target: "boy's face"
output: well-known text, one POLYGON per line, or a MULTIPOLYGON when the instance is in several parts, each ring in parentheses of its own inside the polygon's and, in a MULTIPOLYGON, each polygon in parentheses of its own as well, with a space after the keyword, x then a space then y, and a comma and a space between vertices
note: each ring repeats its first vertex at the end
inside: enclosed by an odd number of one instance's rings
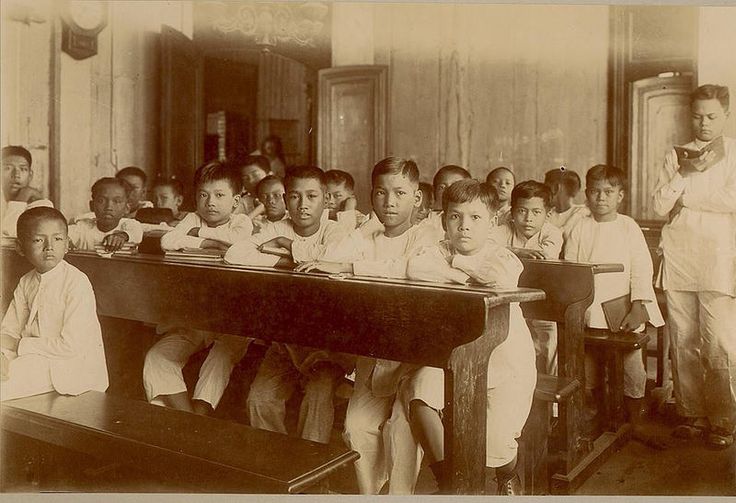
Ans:
POLYGON ((256 187, 261 180, 267 176, 267 173, 262 168, 257 165, 246 165, 241 168, 241 176, 243 187, 252 194, 255 194, 256 187))
POLYGON ((66 226, 57 219, 45 219, 37 222, 33 228, 18 239, 17 246, 18 252, 26 258, 38 272, 45 273, 56 267, 68 251, 68 239, 66 226))
POLYGON ((304 231, 316 231, 319 227, 322 214, 324 210, 325 196, 323 187, 319 180, 311 178, 295 178, 291 180, 290 186, 285 195, 286 207, 295 228, 304 231))
POLYGON ((350 190, 346 187, 344 182, 340 183, 333 183, 326 183, 326 191, 325 206, 331 210, 338 211, 344 206, 342 206, 346 199, 354 195, 354 192, 350 190))
POLYGON ((442 174, 438 180, 437 184, 434 188, 434 203, 435 209, 441 209, 444 191, 454 183, 464 179, 464 177, 456 173, 448 172, 442 174))
POLYGON ((133 175, 127 175, 122 177, 130 186, 131 188, 128 198, 131 210, 137 209, 141 201, 144 200, 146 194, 146 190, 144 182, 140 177, 133 175))
POLYGON ((481 249, 486 243, 491 226, 492 214, 482 200, 478 199, 470 202, 460 203, 449 203, 444 216, 444 225, 447 236, 454 248, 462 255, 472 255, 481 249))
POLYGON ((623 199, 624 195, 622 187, 613 185, 607 180, 594 180, 591 186, 586 187, 586 196, 589 208, 595 219, 598 222, 614 220, 617 214, 617 210, 619 205, 623 199))
POLYGON ((416 182, 412 183, 407 177, 401 174, 385 174, 377 176, 372 192, 372 203, 374 211, 387 230, 410 223, 413 209, 421 204, 421 193, 416 182))
POLYGON ((196 196, 197 202, 197 214, 206 221, 208 225, 213 227, 221 225, 228 221, 233 211, 237 207, 240 197, 238 194, 234 194, 230 184, 227 180, 212 180, 203 183, 198 187, 196 196))
POLYGON ((153 201, 156 208, 166 208, 171 209, 175 216, 179 213, 179 209, 183 201, 183 197, 181 195, 177 195, 172 187, 167 185, 160 185, 153 188, 154 201, 153 201))
POLYGON ((280 220, 284 216, 286 209, 284 197, 285 191, 283 184, 279 181, 273 181, 261 186, 258 194, 258 198, 264 206, 266 215, 269 220, 274 221, 280 220))
POLYGON ((93 199, 91 202, 91 209, 95 214, 97 221, 97 225, 100 230, 106 231, 112 229, 117 226, 120 220, 128 213, 130 206, 124 189, 118 185, 106 184, 100 187, 93 195, 93 199))
POLYGON ((511 193, 514 187, 514 177, 508 170, 499 170, 490 177, 488 182, 497 190, 499 202, 505 203, 509 201, 511 197, 511 193))
POLYGON ((422 202, 418 207, 414 207, 412 213, 412 226, 417 224, 428 217, 431 210, 429 205, 427 203, 422 192, 422 202))
POLYGON ((723 132, 729 112, 724 110, 720 102, 716 99, 710 99, 708 100, 698 100, 692 103, 691 110, 691 118, 693 131, 695 135, 699 140, 708 142, 720 136, 723 132))
POLYGON ((533 197, 528 199, 524 198, 518 198, 515 205, 512 209, 512 215, 515 231, 526 238, 530 238, 540 231, 548 216, 549 212, 544 205, 543 199, 539 197, 533 197))
POLYGON ((10 155, 3 158, 2 162, 3 166, 3 187, 6 195, 6 199, 16 195, 22 189, 28 186, 32 177, 33 173, 27 161, 24 157, 16 155, 10 155))

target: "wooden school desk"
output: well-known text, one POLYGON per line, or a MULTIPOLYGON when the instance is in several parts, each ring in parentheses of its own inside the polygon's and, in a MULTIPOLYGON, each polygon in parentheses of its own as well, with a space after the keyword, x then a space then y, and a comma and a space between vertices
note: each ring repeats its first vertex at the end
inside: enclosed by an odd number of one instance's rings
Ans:
MULTIPOLYGON (((527 288, 496 290, 479 287, 362 278, 334 279, 322 274, 302 273, 265 268, 248 268, 219 264, 172 261, 156 256, 102 258, 94 255, 69 253, 66 260, 87 274, 95 290, 99 315, 153 323, 171 322, 195 328, 217 331, 445 368, 445 456, 452 473, 453 489, 456 494, 482 494, 485 490, 485 446, 487 362, 493 349, 505 339, 508 329, 509 303, 544 300, 544 291, 527 288)), ((3 248, 3 304, 7 304, 19 277, 31 267, 11 249, 3 248)))

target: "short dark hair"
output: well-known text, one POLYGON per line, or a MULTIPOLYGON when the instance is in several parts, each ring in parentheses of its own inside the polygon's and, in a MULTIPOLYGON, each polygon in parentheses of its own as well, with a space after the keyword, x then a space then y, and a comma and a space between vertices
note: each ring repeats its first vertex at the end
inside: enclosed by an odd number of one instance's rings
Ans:
POLYGON ((416 164, 413 160, 396 157, 391 156, 379 161, 372 170, 371 179, 372 186, 375 186, 378 177, 384 175, 394 175, 399 174, 408 178, 410 182, 418 185, 419 181, 419 170, 416 164))
POLYGON ((512 191, 511 198, 511 208, 515 207, 519 199, 530 199, 536 197, 541 198, 546 209, 550 209, 552 205, 552 190, 546 185, 534 180, 529 180, 517 184, 512 191))
POLYGON ((121 178, 111 177, 103 177, 94 182, 91 188, 91 194, 93 199, 98 191, 105 186, 110 185, 122 188, 124 191, 126 198, 130 195, 131 189, 131 185, 121 178))
POLYGON ((33 229, 37 226, 40 221, 49 220, 56 220, 62 223, 68 233, 68 226, 67 221, 63 214, 57 209, 45 206, 41 206, 25 210, 18 218, 16 225, 16 234, 19 239, 23 239, 33 232, 33 229))
POLYGON ((449 164, 441 167, 436 173, 433 178, 432 185, 433 187, 437 187, 440 177, 446 174, 451 174, 460 176, 465 179, 472 178, 471 174, 465 169, 460 166, 456 165, 449 164))
POLYGON ((581 181, 579 175, 574 171, 561 167, 561 168, 548 171, 545 174, 544 182, 550 189, 553 195, 556 194, 558 184, 564 187, 568 194, 574 197, 579 191, 581 187, 581 181))
POLYGON ((265 150, 265 144, 268 142, 272 142, 274 145, 277 157, 283 161, 285 157, 284 149, 282 141, 280 137, 272 134, 266 137, 261 143, 260 148, 261 146, 261 151, 265 150))
POLYGON ((30 168, 32 165, 32 155, 27 149, 22 146, 10 145, 2 148, 2 158, 4 161, 7 157, 14 156, 19 156, 24 158, 27 162, 30 168))
POLYGON ((500 166, 495 168, 489 172, 486 178, 486 183, 490 183, 491 178, 495 173, 503 171, 506 171, 511 174, 513 179, 516 183, 516 179, 514 174, 512 170, 508 168, 503 166, 500 166))
POLYGON ((121 178, 127 176, 135 176, 141 179, 145 185, 147 181, 147 176, 145 172, 141 169, 135 166, 128 166, 118 171, 115 175, 116 178, 121 178))
POLYGON ((444 191, 442 205, 443 212, 446 212, 450 203, 467 203, 480 199, 488 209, 492 216, 495 213, 498 202, 496 192, 490 185, 471 178, 458 181, 454 183, 444 191))
POLYGON ((194 177, 194 186, 195 190, 205 183, 210 182, 223 180, 229 183, 234 195, 239 195, 242 190, 242 180, 237 170, 230 165, 217 161, 211 161, 200 166, 196 171, 194 177))
POLYGON ((265 186, 270 183, 277 182, 283 185, 283 182, 281 178, 275 175, 269 175, 260 180, 256 187, 256 196, 260 194, 261 188, 265 186))
POLYGON ((425 182, 419 182, 419 189, 422 193, 422 206, 428 208, 432 206, 434 201, 434 194, 433 185, 425 182))
POLYGON ((728 86, 723 86, 710 84, 706 84, 699 87, 692 92, 690 96, 690 102, 692 105, 695 101, 704 100, 717 99, 725 111, 728 111, 730 103, 729 90, 728 86))
POLYGON ((168 178, 160 178, 156 180, 153 186, 153 189, 160 187, 170 187, 177 196, 184 196, 184 190, 183 183, 179 179, 172 177, 168 178))
POLYGON ((625 190, 626 186, 626 177, 623 171, 616 167, 603 164, 598 164, 589 169, 586 174, 586 188, 591 186, 593 182, 603 180, 608 181, 613 186, 619 186, 620 188, 625 190))
POLYGON ((353 176, 349 173, 345 171, 339 170, 329 170, 325 172, 325 183, 344 184, 348 190, 353 191, 355 184, 353 176))
POLYGON ((295 179, 314 179, 318 181, 324 190, 325 184, 325 174, 323 170, 317 166, 305 165, 297 165, 295 166, 290 166, 286 171, 284 182, 284 187, 287 192, 295 179))
POLYGON ((247 166, 256 165, 267 174, 271 172, 271 167, 269 159, 263 155, 236 155, 228 162, 233 166, 239 170, 247 166))

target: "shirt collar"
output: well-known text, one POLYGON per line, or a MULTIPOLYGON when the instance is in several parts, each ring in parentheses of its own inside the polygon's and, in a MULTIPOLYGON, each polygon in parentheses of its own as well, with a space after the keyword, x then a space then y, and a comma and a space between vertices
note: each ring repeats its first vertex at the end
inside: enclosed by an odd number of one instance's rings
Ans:
POLYGON ((39 282, 44 283, 48 283, 53 281, 63 275, 67 265, 66 261, 62 259, 53 269, 42 274, 35 270, 35 276, 39 282))

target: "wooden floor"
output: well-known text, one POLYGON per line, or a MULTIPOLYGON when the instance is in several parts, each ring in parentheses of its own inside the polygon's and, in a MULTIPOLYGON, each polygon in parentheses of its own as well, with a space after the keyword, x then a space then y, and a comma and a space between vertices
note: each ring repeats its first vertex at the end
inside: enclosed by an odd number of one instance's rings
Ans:
MULTIPOLYGON (((707 450, 702 440, 680 441, 673 439, 673 447, 665 451, 657 451, 631 441, 612 457, 576 491, 576 495, 619 495, 736 496, 736 446, 720 451, 707 450)), ((89 492, 133 492, 168 493, 181 491, 176 486, 119 465, 104 465, 78 454, 19 438, 5 436, 2 443, 3 475, 0 485, 1 492, 41 492, 54 491, 89 492), (39 455, 43 462, 34 470, 26 460, 39 455)), ((144 354, 156 339, 153 329, 140 324, 107 319, 102 321, 110 370, 110 392, 131 398, 144 399, 141 377, 144 354)), ((251 346, 247 356, 237 367, 217 414, 224 419, 247 422, 244 399, 255 369, 264 353, 264 347, 251 346)), ((356 494, 357 486, 352 469, 331 478, 330 490, 344 494, 356 494)), ((650 429, 668 436, 673 426, 668 420, 667 414, 653 414, 650 429)), ((417 489, 417 494, 429 494, 437 490, 429 470, 421 471, 417 489)), ((185 370, 185 377, 190 383, 196 380, 198 366, 206 355, 203 351, 185 370)), ((203 481, 202 492, 218 492, 216 485, 203 481)), ((339 441, 339 424, 333 439, 339 441)), ((296 418, 291 416, 290 421, 295 423, 296 418)))

